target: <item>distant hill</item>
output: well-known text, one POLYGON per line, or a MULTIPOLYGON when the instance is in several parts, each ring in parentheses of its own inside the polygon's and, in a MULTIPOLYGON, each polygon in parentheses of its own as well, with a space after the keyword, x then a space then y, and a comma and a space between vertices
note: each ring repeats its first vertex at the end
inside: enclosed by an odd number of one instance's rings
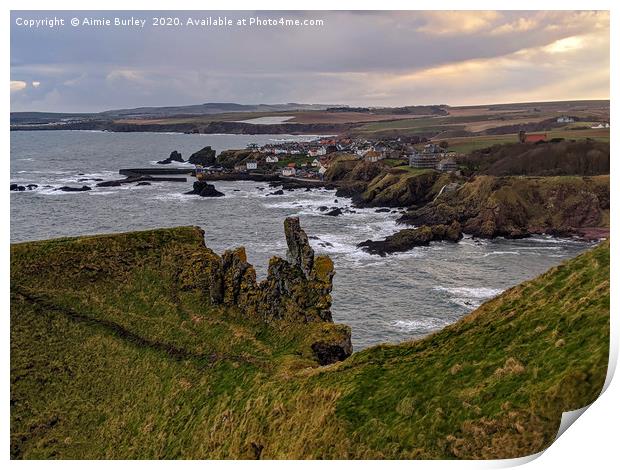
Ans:
POLYGON ((234 103, 203 103, 203 104, 179 106, 147 107, 108 110, 96 113, 75 113, 25 112, 12 112, 10 116, 12 125, 33 124, 44 124, 59 121, 76 119, 87 120, 104 120, 135 117, 140 118, 159 118, 173 116, 185 116, 212 115, 226 113, 243 112, 247 113, 252 112, 270 113, 277 112, 324 110, 334 106, 329 104, 310 104, 296 103, 274 104, 255 104, 250 105, 234 103))
POLYGON ((247 105, 235 103, 206 103, 196 105, 159 107, 145 107, 105 111, 99 114, 104 116, 113 117, 144 117, 182 115, 194 115, 217 114, 235 112, 279 112, 307 110, 324 110, 334 105, 318 104, 286 103, 287 104, 265 104, 247 105))

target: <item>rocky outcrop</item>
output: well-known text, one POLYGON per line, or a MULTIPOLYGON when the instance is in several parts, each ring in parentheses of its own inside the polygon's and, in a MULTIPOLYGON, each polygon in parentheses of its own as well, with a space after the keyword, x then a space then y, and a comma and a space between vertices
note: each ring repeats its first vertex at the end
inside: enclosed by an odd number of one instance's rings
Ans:
POLYGON ((171 152, 170 156, 167 158, 163 160, 158 161, 157 163, 160 164, 169 164, 173 162, 178 162, 183 163, 184 161, 180 152, 176 151, 171 152))
POLYGON ((578 176, 544 177, 507 177, 477 176, 453 191, 444 193, 432 202, 405 214, 399 221, 418 226, 448 224, 455 220, 461 223, 464 233, 483 238, 503 237, 510 238, 520 238, 542 233, 565 236, 579 233, 584 228, 609 227, 609 176, 582 177, 578 176))
POLYGON ((407 251, 418 246, 426 246, 435 241, 446 241, 457 242, 463 237, 461 226, 457 221, 454 221, 448 225, 443 224, 431 226, 424 226, 412 229, 404 229, 379 241, 368 240, 357 245, 368 253, 384 256, 391 253, 407 251))
POLYGON ((212 303, 236 307, 245 314, 257 317, 266 321, 281 320, 309 322, 332 322, 331 301, 332 280, 335 272, 332 260, 327 256, 316 256, 308 241, 308 237, 300 226, 298 218, 287 218, 284 223, 285 235, 288 248, 286 260, 276 256, 270 259, 267 278, 257 283, 255 268, 248 262, 244 247, 226 251, 221 257, 209 250, 187 271, 180 275, 187 287, 194 287, 198 285, 208 286, 208 296, 212 303))
MULTIPOLYGON (((287 245, 287 259, 276 257, 271 258, 266 279, 258 282, 255 269, 247 260, 245 249, 241 247, 227 251, 220 257, 210 250, 205 250, 195 257, 191 266, 185 266, 179 277, 183 288, 188 289, 202 288, 211 303, 237 309, 245 315, 267 322, 282 321, 296 323, 332 322, 331 305, 332 280, 335 273, 332 260, 327 256, 316 256, 309 243, 307 235, 301 227, 297 217, 285 219, 284 228, 287 245)), ((317 359, 322 365, 347 358, 352 351, 349 327, 343 327, 335 330, 311 345, 317 359)))
POLYGON ((300 267, 305 276, 309 276, 312 271, 314 260, 314 252, 309 243, 306 233, 301 229, 300 225, 299 218, 295 217, 288 217, 284 223, 284 231, 288 249, 287 252, 287 259, 290 264, 300 267))
POLYGON ((149 184, 152 182, 186 182, 187 178, 183 177, 163 176, 151 176, 150 174, 142 173, 135 173, 130 170, 121 170, 121 174, 127 174, 127 177, 123 179, 103 181, 95 185, 99 187, 117 187, 126 184, 145 182, 149 184))
POLYGON ((69 192, 79 192, 90 191, 92 188, 88 186, 84 185, 84 186, 77 188, 76 187, 64 186, 57 188, 56 191, 69 192))
POLYGON ((225 196, 225 194, 217 190, 214 185, 207 183, 203 181, 197 181, 193 183, 193 190, 184 194, 193 195, 198 195, 202 197, 221 197, 225 196))
POLYGON ((39 187, 37 186, 39 185, 35 184, 19 185, 15 183, 11 183, 10 186, 10 191, 27 191, 25 190, 31 191, 39 187))
POLYGON ((326 365, 342 361, 344 360, 352 354, 352 348, 350 339, 345 336, 341 336, 340 338, 330 342, 326 341, 318 341, 313 343, 311 347, 320 365, 326 365))
POLYGON ((456 175, 427 170, 412 171, 404 160, 400 167, 392 167, 384 162, 371 162, 361 161, 353 156, 342 156, 335 158, 325 176, 325 186, 337 189, 336 196, 342 196, 351 197, 355 205, 359 207, 404 207, 414 205, 418 206, 432 201, 442 187, 458 179, 456 175))
POLYGON ((216 151, 209 146, 207 146, 194 153, 189 157, 188 162, 195 165, 210 166, 214 165, 216 162, 216 151))
POLYGON ((343 212, 341 208, 335 208, 325 213, 325 215, 334 217, 339 216, 343 214, 343 212))

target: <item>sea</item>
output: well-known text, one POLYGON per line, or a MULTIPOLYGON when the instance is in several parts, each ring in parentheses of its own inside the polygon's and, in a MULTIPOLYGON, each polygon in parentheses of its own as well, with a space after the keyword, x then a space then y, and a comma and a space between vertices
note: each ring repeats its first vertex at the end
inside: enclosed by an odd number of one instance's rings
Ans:
POLYGON ((465 237, 460 243, 439 242, 403 253, 382 257, 366 253, 356 247, 360 241, 383 238, 402 228, 396 223, 401 211, 378 212, 376 208, 355 208, 349 198, 335 196, 335 191, 322 189, 285 191, 283 195, 274 195, 267 183, 247 181, 214 183, 225 196, 220 198, 202 198, 185 194, 193 185, 190 177, 186 183, 161 182, 146 186, 96 187, 91 178, 117 179, 121 168, 160 166, 155 163, 177 150, 186 158, 208 144, 217 151, 244 148, 250 143, 262 144, 288 141, 311 140, 317 136, 265 135, 208 135, 165 133, 119 133, 92 131, 13 131, 11 135, 11 183, 39 185, 34 191, 11 192, 10 229, 11 243, 59 237, 121 232, 162 227, 196 225, 204 229, 206 246, 220 253, 229 248, 245 245, 249 261, 255 265, 259 279, 265 276, 269 257, 286 255, 283 222, 286 216, 298 216, 316 253, 330 255, 335 265, 332 313, 334 321, 351 326, 354 351, 382 343, 393 343, 421 337, 449 325, 506 289, 535 276, 591 247, 593 242, 537 236, 521 240, 482 240, 465 237), (55 190, 64 185, 93 187, 91 191, 70 193, 55 190), (340 217, 327 216, 320 206, 337 207, 346 210, 340 217))

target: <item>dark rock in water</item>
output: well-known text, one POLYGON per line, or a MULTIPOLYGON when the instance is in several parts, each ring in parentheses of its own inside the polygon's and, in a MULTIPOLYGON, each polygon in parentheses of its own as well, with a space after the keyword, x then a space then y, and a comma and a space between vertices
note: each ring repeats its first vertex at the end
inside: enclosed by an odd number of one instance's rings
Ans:
POLYGON ((290 217, 285 219, 284 226, 285 236, 288 248, 287 255, 287 259, 290 263, 300 267, 306 276, 308 276, 313 267, 314 257, 314 252, 309 243, 306 233, 301 229, 300 225, 299 218, 295 217, 290 217))
POLYGON ((151 183, 146 181, 141 181, 136 184, 136 186, 145 186, 149 185, 150 187, 151 183))
POLYGON ((335 208, 326 213, 325 215, 332 216, 337 216, 342 215, 343 211, 339 208, 335 208))
POLYGON ((193 183, 193 190, 184 194, 193 195, 198 195, 202 197, 221 197, 225 195, 216 189, 214 185, 201 181, 197 181, 193 183))
POLYGON ((11 184, 10 186, 10 190, 13 191, 25 191, 26 189, 26 187, 21 185, 15 184, 11 184))
POLYGON ((334 199, 334 203, 338 203, 338 199, 334 199))
POLYGON ((39 187, 38 186, 37 184, 30 184, 26 185, 26 187, 28 190, 33 190, 39 187))
POLYGON ((326 206, 319 206, 318 209, 319 211, 323 212, 328 210, 329 208, 326 206))
POLYGON ((114 187, 121 186, 122 184, 122 180, 110 180, 112 181, 107 181, 99 183, 97 183, 97 186, 100 187, 114 187))
POLYGON ((433 241, 447 241, 458 242, 463 236, 460 222, 454 221, 449 225, 444 225, 424 226, 413 229, 404 229, 382 240, 377 241, 369 240, 356 245, 369 253, 384 256, 391 253, 407 251, 417 246, 427 246, 433 241))
POLYGON ((79 192, 90 191, 92 188, 88 186, 84 185, 83 187, 77 188, 68 186, 64 186, 56 189, 57 191, 70 192, 79 192))
POLYGON ((207 146, 191 155, 188 160, 189 163, 196 165, 210 166, 216 164, 216 151, 209 146, 207 146))
POLYGON ((375 210, 376 213, 387 213, 392 211, 391 209, 387 208, 380 208, 375 210))
POLYGON ((287 188, 287 191, 291 192, 289 191, 294 191, 294 188, 287 188))
POLYGON ((179 162, 183 163, 184 161, 181 154, 176 150, 171 153, 169 157, 163 160, 156 162, 159 164, 169 164, 173 162, 179 162))
POLYGON ((242 190, 238 189, 233 189, 234 192, 239 192, 242 190))
POLYGON ((91 181, 96 182, 103 181, 103 179, 101 178, 80 178, 76 181, 81 182, 91 181))
POLYGON ((307 188, 306 187, 305 192, 310 192, 311 190, 311 188, 307 188))
POLYGON ((279 190, 278 190, 268 194, 268 196, 271 195, 283 195, 284 193, 285 192, 281 189, 279 190))

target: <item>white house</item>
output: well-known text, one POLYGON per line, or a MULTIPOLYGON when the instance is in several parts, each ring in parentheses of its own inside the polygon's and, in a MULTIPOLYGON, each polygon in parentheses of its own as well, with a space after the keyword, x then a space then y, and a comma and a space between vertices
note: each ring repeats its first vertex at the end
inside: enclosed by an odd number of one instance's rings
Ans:
POLYGON ((280 159, 276 156, 274 155, 270 155, 266 157, 266 162, 269 163, 277 163, 279 160, 280 159))
POLYGON ((320 163, 320 161, 319 160, 315 158, 312 162, 311 165, 314 167, 319 167, 320 163))
POLYGON ((570 123, 574 122, 574 119, 568 116, 562 116, 557 118, 557 123, 570 123))
POLYGON ((320 147, 318 148, 313 148, 308 151, 308 155, 311 157, 321 156, 326 155, 327 151, 325 147, 320 147))
POLYGON ((320 166, 318 172, 320 175, 324 175, 327 171, 327 167, 323 166, 320 166))
POLYGON ((256 161, 249 161, 247 162, 246 163, 246 169, 249 170, 253 170, 257 169, 257 165, 258 166, 256 161))
POLYGON ((284 154, 288 153, 286 149, 280 148, 276 148, 275 150, 275 154, 284 154))
POLYGON ((291 167, 286 167, 282 169, 282 176, 295 176, 296 172, 295 168, 291 167))
POLYGON ((591 127, 593 129, 599 129, 608 128, 610 127, 609 123, 600 123, 596 125, 591 127))

